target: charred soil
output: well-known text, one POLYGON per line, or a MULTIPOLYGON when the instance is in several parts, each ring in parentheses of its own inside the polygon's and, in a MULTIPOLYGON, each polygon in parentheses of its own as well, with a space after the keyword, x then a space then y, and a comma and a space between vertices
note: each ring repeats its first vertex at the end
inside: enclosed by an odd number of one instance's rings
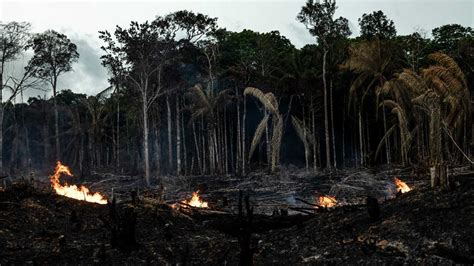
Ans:
POLYGON ((425 263, 429 264, 474 263, 474 203, 474 192, 471 176, 449 191, 433 190, 424 183, 417 185, 416 189, 380 203, 378 219, 370 218, 365 204, 347 204, 308 215, 303 214, 277 215, 254 214, 249 227, 242 228, 242 218, 234 211, 187 208, 175 209, 153 197, 153 193, 143 193, 136 201, 125 200, 115 205, 101 205, 71 199, 33 188, 31 184, 20 182, 0 193, 0 265, 33 263, 41 265, 62 264, 163 264, 171 263, 218 265, 226 264, 239 265, 244 238, 256 265, 278 264, 378 264, 425 263), (241 237, 250 231, 250 238, 241 237))

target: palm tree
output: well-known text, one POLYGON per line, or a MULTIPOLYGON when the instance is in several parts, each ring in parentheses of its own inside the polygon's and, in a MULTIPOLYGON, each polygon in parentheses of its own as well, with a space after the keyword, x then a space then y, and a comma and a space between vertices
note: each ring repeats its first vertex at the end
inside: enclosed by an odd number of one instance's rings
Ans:
MULTIPOLYGON (((227 158, 226 156, 222 156, 222 149, 218 148, 218 143, 223 143, 219 137, 223 135, 217 133, 217 128, 221 123, 220 119, 226 119, 219 116, 220 110, 226 106, 233 98, 233 90, 227 89, 216 92, 211 89, 204 90, 200 83, 190 88, 187 95, 190 100, 191 104, 186 106, 186 109, 191 110, 191 116, 190 123, 194 123, 200 119, 207 124, 208 144, 209 168, 212 174, 214 174, 218 166, 221 173, 227 162, 223 162, 222 164, 217 164, 221 158, 227 158)), ((202 157, 202 161, 205 162, 206 158, 202 157)), ((199 154, 198 149, 195 153, 199 154)), ((204 149, 205 143, 202 143, 204 149)), ((197 138, 195 135, 195 141, 197 138)))
POLYGON ((469 123, 470 119, 470 98, 466 80, 461 70, 455 61, 445 54, 438 52, 428 56, 434 63, 419 74, 407 69, 393 79, 386 83, 383 89, 383 93, 389 93, 394 100, 386 100, 387 104, 390 105, 398 116, 400 127, 402 142, 402 151, 406 160, 407 146, 403 147, 403 143, 409 142, 411 137, 406 128, 406 124, 408 113, 417 116, 417 112, 410 112, 416 108, 419 108, 426 113, 429 120, 429 142, 430 164, 432 168, 432 186, 447 186, 449 182, 446 176, 446 171, 442 169, 443 156, 442 143, 442 133, 443 129, 454 144, 468 160, 472 162, 462 151, 452 136, 451 132, 459 132, 467 128, 463 123, 469 123))
MULTIPOLYGON (((364 103, 367 96, 372 90, 382 87, 386 80, 386 74, 391 66, 392 57, 386 44, 381 42, 378 38, 371 41, 362 41, 359 43, 354 44, 349 47, 349 57, 341 67, 344 69, 352 71, 358 75, 356 79, 354 80, 350 89, 350 94, 356 97, 358 90, 363 89, 362 97, 361 95, 358 100, 359 105, 354 107, 357 109, 358 116, 359 136, 359 144, 361 161, 361 165, 364 166, 363 122, 362 119, 364 103), (367 87, 363 88, 364 84, 367 87)), ((389 142, 386 142, 386 155, 387 163, 390 164, 390 149, 389 142)), ((385 113, 385 109, 383 109, 384 131, 387 132, 385 113)))
MULTIPOLYGON (((314 149, 317 145, 315 136, 311 129, 307 127, 305 123, 296 117, 292 115, 292 124, 296 131, 298 136, 303 143, 304 144, 305 156, 306 168, 308 168, 309 162, 309 156, 311 152, 311 146, 313 146, 313 151, 314 153, 316 149, 314 149)), ((313 158, 315 158, 315 155, 313 155, 313 158)))
POLYGON ((281 143, 282 139, 283 131, 283 119, 282 115, 279 111, 279 105, 277 100, 273 93, 264 93, 260 90, 256 88, 251 87, 247 87, 244 91, 244 96, 250 95, 256 98, 261 102, 264 107, 268 112, 258 125, 253 137, 250 149, 248 158, 251 158, 256 147, 260 141, 261 138, 271 116, 272 126, 273 128, 271 140, 267 145, 271 145, 271 171, 275 173, 279 164, 281 143))

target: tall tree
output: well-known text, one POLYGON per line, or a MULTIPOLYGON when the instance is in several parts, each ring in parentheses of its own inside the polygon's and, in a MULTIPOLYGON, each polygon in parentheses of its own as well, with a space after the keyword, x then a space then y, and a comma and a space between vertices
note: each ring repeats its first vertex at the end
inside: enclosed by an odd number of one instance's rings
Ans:
MULTIPOLYGON (((16 59, 22 52, 26 47, 29 36, 30 24, 23 22, 20 23, 16 22, 11 22, 6 24, 0 23, 0 169, 4 168, 3 167, 3 130, 4 112, 5 106, 3 98, 4 82, 4 77, 5 65, 6 63, 16 59)), ((12 92, 11 96, 15 96, 16 93, 12 92)), ((21 88, 17 86, 16 88, 21 88)))
POLYGON ((56 98, 57 94, 57 86, 59 76, 72 70, 72 64, 78 60, 79 56, 76 45, 69 40, 66 35, 57 32, 53 30, 48 30, 43 33, 38 34, 34 37, 29 45, 33 49, 34 53, 28 64, 27 69, 33 69, 33 75, 38 78, 43 80, 51 85, 53 92, 53 98, 55 122, 55 130, 56 160, 61 159, 59 132, 59 116, 56 98))
POLYGON ((360 28, 360 33, 362 38, 371 39, 377 37, 380 39, 390 39, 396 36, 396 30, 394 22, 392 20, 388 19, 386 15, 380 10, 369 14, 363 14, 361 18, 358 19, 359 24, 360 28))
POLYGON ((318 1, 308 0, 301 10, 297 17, 298 20, 304 24, 312 35, 316 37, 319 45, 322 46, 323 52, 323 75, 322 75, 324 91, 324 111, 326 155, 326 168, 331 169, 331 157, 330 148, 331 144, 329 130, 328 92, 326 76, 326 70, 327 56, 329 49, 330 43, 335 39, 348 37, 351 33, 348 24, 348 19, 341 17, 334 19, 334 15, 336 10, 336 4, 335 0, 325 0, 321 3, 318 1))
POLYGON ((133 22, 130 24, 130 28, 126 29, 117 26, 114 34, 117 41, 121 46, 115 43, 108 31, 100 32, 100 38, 109 43, 104 49, 109 54, 115 54, 114 58, 122 58, 122 66, 118 69, 123 69, 126 73, 127 77, 139 94, 141 105, 143 132, 143 136, 142 140, 145 171, 145 179, 148 185, 150 184, 149 136, 149 125, 148 116, 150 107, 154 102, 162 93, 162 71, 172 45, 172 36, 163 33, 163 27, 166 22, 162 18, 158 18, 151 23, 147 22, 143 23, 133 22), (125 56, 121 57, 122 53, 125 56))

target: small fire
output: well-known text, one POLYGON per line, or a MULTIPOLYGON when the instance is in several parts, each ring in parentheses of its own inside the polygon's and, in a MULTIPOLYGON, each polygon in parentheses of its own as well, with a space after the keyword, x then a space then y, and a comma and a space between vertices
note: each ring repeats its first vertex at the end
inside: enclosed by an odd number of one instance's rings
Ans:
POLYGON ((194 207, 203 208, 208 208, 208 203, 204 201, 201 200, 199 195, 199 191, 192 193, 192 198, 189 200, 185 200, 181 201, 181 202, 194 207))
POLYGON ((337 203, 337 201, 335 197, 327 196, 319 196, 318 202, 319 204, 317 205, 322 206, 327 208, 331 207, 334 207, 337 203))
POLYGON ((55 172, 50 178, 51 184, 57 194, 75 199, 80 200, 101 204, 107 204, 107 201, 104 196, 97 192, 93 194, 89 191, 89 189, 83 186, 69 185, 66 182, 65 185, 61 185, 59 181, 61 173, 69 176, 73 176, 69 168, 61 163, 60 161, 57 161, 57 166, 56 164, 55 172))
POLYGON ((394 177, 394 181, 397 188, 396 187, 397 192, 405 193, 411 191, 411 189, 407 184, 396 177, 394 177))

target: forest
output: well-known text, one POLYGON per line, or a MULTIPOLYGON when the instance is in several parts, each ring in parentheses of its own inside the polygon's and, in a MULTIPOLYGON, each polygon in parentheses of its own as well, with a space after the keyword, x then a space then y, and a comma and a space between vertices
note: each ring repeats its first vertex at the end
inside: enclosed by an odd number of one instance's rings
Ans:
MULTIPOLYGON (((455 217, 451 229, 458 235, 472 235, 451 247, 436 244, 435 251, 413 251, 412 257, 399 255, 411 249, 378 239, 371 244, 359 239, 345 245, 366 245, 385 252, 365 259, 373 263, 387 263, 390 256, 407 258, 396 262, 473 263, 472 214, 472 181, 474 162, 474 97, 474 31, 469 25, 449 24, 404 35, 399 35, 395 24, 382 10, 361 14, 358 22, 360 36, 353 36, 346 18, 336 16, 337 2, 308 0, 294 16, 313 37, 314 43, 298 48, 278 31, 258 32, 248 29, 236 32, 220 27, 218 17, 185 10, 178 11, 146 21, 135 21, 96 33, 102 42, 101 64, 108 70, 109 86, 93 96, 78 92, 79 88, 60 88, 57 83, 67 72, 73 72, 80 55, 77 46, 64 34, 54 29, 36 33, 28 22, 0 22, 1 97, 0 102, 0 166, 3 185, 0 206, 4 213, 12 212, 11 198, 42 198, 36 183, 54 183, 51 173, 57 164, 56 174, 73 175, 60 167, 66 164, 78 178, 68 182, 88 184, 113 202, 110 221, 103 226, 112 228, 112 247, 135 250, 130 243, 142 243, 133 259, 126 259, 102 243, 89 250, 69 247, 69 254, 89 254, 84 262, 143 263, 224 264, 228 261, 246 265, 276 263, 269 258, 282 258, 279 262, 326 263, 358 263, 351 258, 367 252, 333 249, 336 254, 313 257, 303 233, 291 226, 301 223, 317 227, 321 239, 325 233, 318 225, 332 219, 334 225, 325 225, 330 233, 346 229, 336 221, 345 217, 359 226, 372 225, 365 217, 367 207, 371 219, 377 220, 370 207, 375 199, 376 211, 387 198, 386 183, 380 183, 380 176, 391 181, 395 175, 410 181, 413 191, 387 202, 386 212, 395 215, 402 209, 416 217, 408 205, 426 212, 424 226, 446 233, 434 212, 429 212, 430 202, 444 201, 447 206, 436 209, 441 212, 447 209, 467 220, 464 226, 455 217), (161 204, 177 201, 194 191, 208 198, 212 210, 201 210, 189 202, 178 208, 194 221, 169 214, 167 209, 156 211, 165 219, 178 219, 170 230, 166 221, 152 226, 161 239, 168 234, 176 236, 168 255, 162 245, 139 232, 135 240, 136 213, 146 212, 147 197, 158 197, 161 204), (253 214, 253 207, 264 201, 267 186, 276 191, 278 200, 287 201, 286 191, 305 191, 297 200, 306 206, 296 208, 299 219, 277 204, 270 207, 282 220, 273 220, 253 214), (237 245, 194 227, 203 216, 217 224, 219 234, 236 234, 237 245), (177 248, 175 244, 193 234, 215 238, 203 255, 196 250, 196 243, 177 248), (342 199, 348 206, 328 210, 332 205, 313 203, 314 190, 342 199), (135 218, 127 218, 127 209, 115 217, 115 199, 133 197, 135 218), (271 253, 289 239, 301 241, 288 257, 271 253), (30 55, 20 74, 8 75, 10 63, 25 55, 30 55), (214 206, 235 198, 240 193, 240 201, 231 203, 238 212, 230 214, 214 206), (147 241, 155 243, 161 259, 154 258, 147 241), (260 246, 254 243, 255 233, 266 243, 277 246, 260 246), (272 235, 263 232, 274 227, 289 230, 272 235), (42 94, 50 92, 51 97, 23 97, 25 93, 42 94), (289 187, 282 188, 288 175, 304 175, 292 178, 289 187), (232 232, 233 214, 241 231, 232 232), (21 188, 6 189, 14 182, 22 183, 21 188), (120 186, 132 180, 131 191, 120 186), (355 182, 365 181, 358 190, 355 182)), ((71 215, 68 210, 74 203, 62 200, 54 211, 66 215, 69 221, 83 214, 82 231, 93 218, 87 210, 91 208, 102 214, 108 211, 82 204, 71 215)), ((75 262, 61 256, 52 257, 28 254, 41 264, 75 262)), ((0 253, 0 263, 25 262, 14 249, 0 253)), ((338 241, 346 241, 346 236, 334 235, 328 249, 338 241)), ((3 240, 0 225, 0 246, 9 247, 3 240)), ((417 234, 396 232, 402 238, 417 234)), ((53 188, 58 192, 59 176, 53 188)), ((147 220, 140 228, 153 224, 147 220)), ((49 197, 44 204, 53 206, 49 197)))

